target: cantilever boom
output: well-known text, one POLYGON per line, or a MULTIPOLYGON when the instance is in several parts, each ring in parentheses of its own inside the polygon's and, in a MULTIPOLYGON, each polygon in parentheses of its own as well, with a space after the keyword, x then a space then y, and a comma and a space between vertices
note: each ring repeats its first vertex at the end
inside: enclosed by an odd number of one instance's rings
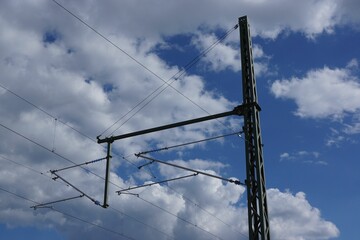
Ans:
POLYGON ((121 135, 108 137, 103 139, 97 138, 99 144, 104 143, 111 143, 117 140, 123 139, 155 132, 164 130, 183 126, 192 124, 211 120, 215 119, 229 116, 234 115, 244 115, 245 109, 249 107, 255 106, 259 111, 261 109, 257 103, 248 103, 250 104, 245 104, 239 105, 232 110, 230 111, 212 115, 207 116, 193 119, 175 123, 161 126, 147 129, 134 132, 128 133, 121 135))

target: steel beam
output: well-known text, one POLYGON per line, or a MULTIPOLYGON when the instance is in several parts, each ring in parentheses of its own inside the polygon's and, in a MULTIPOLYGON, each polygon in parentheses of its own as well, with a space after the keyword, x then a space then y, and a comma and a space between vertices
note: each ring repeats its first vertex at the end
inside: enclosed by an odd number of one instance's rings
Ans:
POLYGON ((256 109, 260 107, 255 103, 250 103, 246 104, 240 105, 236 107, 231 111, 221 113, 198 118, 184 121, 166 125, 161 126, 147 129, 116 136, 106 137, 108 138, 101 139, 98 137, 97 141, 99 144, 113 142, 117 140, 128 138, 132 137, 146 134, 160 131, 164 130, 183 126, 192 124, 211 120, 229 116, 234 115, 243 115, 245 111, 245 109, 255 105, 256 109))

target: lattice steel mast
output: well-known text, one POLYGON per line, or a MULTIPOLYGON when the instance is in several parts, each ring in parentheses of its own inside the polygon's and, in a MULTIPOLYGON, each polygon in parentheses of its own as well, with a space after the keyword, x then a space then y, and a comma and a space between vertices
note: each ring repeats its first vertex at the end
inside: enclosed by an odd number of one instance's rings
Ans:
POLYGON ((249 239, 252 240, 270 240, 269 220, 268 216, 267 199, 265 181, 265 175, 263 154, 260 124, 260 118, 259 114, 260 108, 258 104, 256 85, 256 82, 254 74, 252 51, 252 46, 249 26, 246 16, 239 18, 242 73, 243 100, 243 104, 255 103, 255 105, 249 106, 244 114, 244 126, 246 161, 246 177, 248 209, 249 239))

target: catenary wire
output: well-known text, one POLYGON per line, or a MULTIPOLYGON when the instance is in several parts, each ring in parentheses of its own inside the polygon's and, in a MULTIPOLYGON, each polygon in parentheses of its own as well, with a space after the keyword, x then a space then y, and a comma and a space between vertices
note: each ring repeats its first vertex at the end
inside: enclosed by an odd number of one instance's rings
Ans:
MULTIPOLYGON (((128 214, 113 207, 109 206, 109 208, 130 218, 135 221, 143 225, 161 233, 167 236, 168 238, 173 239, 171 236, 160 230, 155 227, 152 226, 128 214)), ((37 205, 31 206, 35 209, 36 208, 41 208, 46 206, 44 205, 49 205, 49 204, 61 202, 77 198, 83 197, 83 195, 81 195, 79 196, 60 200, 41 204, 37 202, 33 201, 32 202, 37 205)), ((17 162, 7 158, 3 158, 6 160, 8 160, 20 166, 28 169, 31 170, 36 173, 42 175, 42 173, 24 164, 17 163, 17 162)), ((67 184, 62 181, 60 182, 56 181, 56 182, 69 186, 68 184, 67 184)), ((52 206, 48 206, 47 208, 53 208, 52 206)), ((50 176, 49 179, 49 180, 53 180, 50 176)), ((27 200, 29 199, 24 199, 27 200)), ((1 154, 0 156, 1 158, 1 154)))
POLYGON ((162 183, 174 181, 186 178, 193 177, 199 175, 196 173, 192 174, 179 177, 168 179, 156 182, 154 182, 138 186, 131 187, 121 190, 115 192, 119 194, 117 195, 122 195, 120 194, 125 193, 131 190, 137 189, 145 187, 154 186, 152 185, 162 184, 162 183))
POLYGON ((50 171, 53 172, 58 172, 70 169, 77 167, 80 167, 81 166, 90 164, 98 162, 106 159, 106 157, 101 158, 97 159, 90 161, 89 161, 82 163, 74 165, 73 165, 66 167, 50 171))
MULTIPOLYGON (((208 214, 208 215, 213 217, 228 227, 232 230, 235 231, 241 235, 245 237, 247 237, 247 236, 236 229, 234 229, 234 226, 232 226, 221 219, 207 210, 197 203, 196 203, 184 194, 180 193, 170 186, 168 185, 163 185, 179 195, 180 197, 179 196, 180 200, 182 196, 182 198, 193 204, 201 210, 208 214)), ((130 160, 127 159, 128 163, 129 162, 139 170, 141 169, 142 170, 149 174, 152 177, 156 178, 151 172, 151 174, 147 172, 147 171, 145 168, 139 167, 130 160)), ((139 197, 139 194, 132 194, 134 195, 139 197)), ((125 157, 122 158, 126 159, 125 157)), ((132 155, 127 156, 128 157, 132 155)), ((229 135, 231 135, 230 133, 229 135)))
MULTIPOLYGON (((27 103, 33 107, 44 113, 50 117, 54 119, 54 121, 58 121, 76 132, 92 141, 93 142, 98 145, 96 141, 92 138, 83 133, 66 123, 60 120, 56 117, 51 114, 47 111, 41 108, 33 103, 27 99, 21 96, 15 92, 6 87, 0 83, 0 87, 2 88, 13 95, 27 103)), ((50 151, 62 158, 75 164, 75 163, 70 160, 58 155, 55 151, 54 148, 54 140, 53 143, 53 149, 51 149, 39 144, 36 142, 13 130, 0 123, 1 126, 14 133, 22 137, 36 145, 43 148, 48 151, 50 151)), ((136 166, 134 163, 127 159, 127 157, 122 156, 123 159, 128 162, 135 166, 136 166)), ((103 148, 105 148, 104 145, 103 148)))
MULTIPOLYGON (((144 102, 146 101, 146 103, 142 106, 135 112, 126 120, 119 126, 108 135, 111 135, 119 129, 124 125, 133 117, 147 106, 156 98, 176 81, 183 76, 186 72, 188 70, 201 60, 201 58, 207 54, 210 51, 218 44, 222 41, 236 29, 237 29, 238 25, 234 25, 236 26, 232 28, 228 31, 221 37, 211 45, 200 53, 199 55, 194 58, 187 64, 186 64, 182 70, 180 70, 165 82, 157 88, 141 101, 138 103, 125 114, 122 116, 109 127, 104 131, 100 134, 100 136, 102 135, 120 121, 128 115, 144 102)), ((205 111, 207 114, 211 114, 209 112, 205 111)))
MULTIPOLYGON (((166 184, 162 186, 164 186, 168 188, 177 194, 179 199, 184 199, 191 203, 198 208, 210 216, 213 217, 228 227, 232 230, 235 231, 241 235, 245 237, 247 237, 247 236, 236 229, 228 223, 221 219, 219 217, 207 210, 203 207, 200 204, 196 203, 184 194, 181 193, 176 190, 167 184, 166 184)), ((162 181, 160 182, 155 182, 150 185, 157 184, 161 184, 169 181, 162 181)), ((142 165, 142 166, 138 167, 139 171, 143 166, 148 165, 147 164, 142 165)), ((139 196, 139 194, 130 194, 132 195, 139 196)), ((126 192, 121 192, 121 194, 126 194, 126 192)), ((122 191, 126 191, 130 189, 125 189, 122 191)), ((149 174, 151 176, 155 178, 157 178, 156 177, 149 174)), ((150 162, 149 164, 151 164, 155 162, 150 162)), ((117 191, 120 196, 119 192, 121 191, 117 191)))
POLYGON ((141 224, 158 232, 166 236, 167 236, 167 238, 171 239, 175 239, 175 238, 165 232, 150 225, 140 220, 139 219, 132 216, 118 209, 114 208, 110 206, 109 207, 110 209, 129 218, 141 224))
MULTIPOLYGON (((175 217, 176 217, 186 223, 190 224, 204 232, 208 232, 211 235, 216 236, 216 235, 202 228, 195 224, 194 224, 187 220, 179 217, 175 214, 171 213, 171 212, 166 210, 159 206, 139 196, 138 197, 138 198, 147 203, 175 217)), ((42 145, 19 133, 18 132, 11 129, 0 123, 0 127, 1 126, 10 131, 20 136, 34 144, 62 158, 75 164, 73 161, 61 155, 42 145)), ((94 175, 104 180, 106 180, 104 178, 88 170, 86 171, 88 171, 94 175)), ((110 181, 109 181, 111 184, 117 187, 121 188, 120 186, 110 181)), ((220 239, 222 238, 217 237, 220 239)))
POLYGON ((146 154, 151 153, 158 152, 171 149, 185 146, 190 145, 191 145, 203 142, 214 140, 221 138, 227 137, 229 136, 238 135, 242 133, 242 131, 238 131, 240 132, 231 133, 218 136, 211 137, 204 139, 188 142, 171 146, 161 148, 140 152, 137 154, 146 154))
MULTIPOLYGON (((81 132, 65 122, 62 121, 57 118, 45 110, 39 107, 25 98, 7 88, 3 85, 0 82, 0 87, 1 87, 10 93, 29 104, 30 105, 52 118, 56 121, 58 121, 76 132, 85 137, 96 143, 96 141, 91 138, 87 135, 81 132)), ((55 152, 54 151, 54 147, 53 145, 53 149, 46 148, 46 147, 40 144, 9 128, 2 124, 0 124, 1 126, 18 135, 22 137, 36 145, 37 145, 42 148, 62 158, 75 164, 75 163, 59 154, 55 152)), ((137 166, 136 165, 126 158, 122 156, 122 158, 130 163, 135 166, 137 166)), ((90 173, 91 173, 100 178, 104 180, 104 178, 90 171, 90 173)), ((51 177, 44 174, 45 173, 39 172, 41 174, 51 179, 51 177)), ((28 169, 36 172, 38 171, 30 168, 28 169)), ((198 204, 197 206, 201 209, 201 208, 198 204)), ((23 164, 20 164, 16 163, 16 164, 21 165, 23 164)), ((12 161, 10 161, 14 163, 16 162, 12 161)), ((152 173, 152 177, 154 177, 152 173)), ((70 185, 65 184, 68 186, 70 185)))
MULTIPOLYGON (((6 90, 24 101, 41 111, 51 117, 56 121, 58 121, 67 126, 81 135, 87 138, 96 143, 96 141, 92 138, 83 133, 71 126, 52 115, 43 109, 37 106, 31 102, 12 91, 4 86, 0 83, 0 87, 4 88, 6 90)), ((211 49, 219 42, 220 42, 225 38, 233 31, 238 28, 238 25, 234 25, 236 26, 232 28, 225 34, 219 39, 215 42, 207 49, 202 52, 199 56, 195 58, 186 65, 184 67, 188 67, 192 65, 197 62, 200 57, 200 56, 204 55, 211 49)), ((84 24, 89 27, 97 33, 99 34, 99 32, 98 32, 89 25, 88 25, 75 15, 63 6, 58 2, 54 0, 51 0, 57 4, 72 15, 79 20, 84 24)), ((103 36, 101 37, 105 38, 107 37, 103 36)), ((185 72, 181 73, 184 74, 185 72)), ((127 160, 126 158, 123 159, 127 160)), ((112 43, 112 44, 116 45, 113 43, 112 43)))
MULTIPOLYGON (((76 163, 70 159, 60 154, 45 146, 33 140, 18 132, 8 127, 1 123, 0 122, 0 126, 17 135, 25 139, 43 149, 73 164, 76 165, 76 163)), ((105 180, 105 178, 84 167, 81 166, 81 168, 87 172, 96 176, 101 179, 105 180)))
POLYGON ((212 174, 206 173, 207 172, 197 170, 183 166, 182 166, 165 161, 163 161, 153 158, 145 156, 140 154, 136 154, 137 157, 140 157, 149 161, 151 161, 166 165, 181 169, 188 171, 189 171, 203 175, 214 178, 218 179, 239 185, 246 185, 246 184, 239 181, 240 180, 235 180, 227 178, 226 178, 212 174))
MULTIPOLYGON (((162 151, 163 150, 168 150, 173 148, 180 147, 192 144, 194 144, 206 141, 215 140, 215 139, 227 137, 227 136, 238 135, 242 133, 242 131, 234 133, 226 134, 205 139, 195 141, 176 145, 171 146, 162 148, 145 151, 138 153, 141 154, 145 154, 162 151)), ((243 236, 246 237, 244 234, 237 230, 233 228, 234 227, 227 223, 226 222, 210 212, 198 204, 196 203, 188 197, 183 194, 180 193, 173 188, 168 185, 163 185, 165 186, 173 191, 189 202, 193 204, 201 210, 213 217, 231 229, 243 236)), ((144 166, 154 163, 154 161, 152 161, 139 167, 136 167, 140 170, 144 166)), ((124 189, 127 190, 129 189, 124 189)))
MULTIPOLYGON (((8 89, 3 86, 0 87, 2 87, 9 92, 23 100, 34 107, 48 115, 56 120, 58 120, 58 119, 41 108, 32 103, 26 99, 17 94, 12 91, 8 89)), ((66 123, 60 120, 58 121, 67 126, 73 130, 84 136, 93 141, 94 141, 93 139, 82 133, 76 129, 66 123)), ((54 151, 54 147, 51 151, 53 152, 54 151)), ((32 140, 25 138, 30 141, 32 140)), ((37 143, 33 142, 34 143, 37 145, 38 145, 37 143)), ((57 153, 54 154, 58 155, 57 153)), ((123 159, 127 160, 126 158, 123 159)), ((50 149, 45 149, 48 150, 50 149)), ((23 135, 22 137, 24 137, 23 135)))
MULTIPOLYGON (((59 210, 54 208, 54 207, 49 208, 53 211, 57 212, 68 217, 75 219, 79 221, 93 226, 99 228, 103 230, 120 236, 124 238, 132 240, 137 240, 132 237, 128 236, 124 234, 111 229, 105 227, 100 225, 86 220, 68 213, 59 210)), ((0 186, 0 190, 16 197, 33 203, 34 204, 40 204, 40 203, 26 197, 18 194, 11 191, 7 190, 0 186)))
POLYGON ((128 236, 124 234, 111 229, 105 227, 100 225, 83 219, 65 212, 63 211, 58 210, 53 208, 52 210, 60 213, 66 216, 73 218, 77 220, 85 223, 96 227, 113 234, 118 235, 126 239, 132 240, 136 240, 136 239, 130 236, 128 236))
POLYGON ((100 206, 100 202, 96 200, 92 197, 87 194, 83 191, 79 189, 79 188, 72 184, 68 181, 55 172, 53 171, 50 172, 56 176, 56 177, 52 178, 55 180, 60 179, 64 182, 70 186, 75 190, 80 193, 84 196, 90 200, 96 205, 100 206))
POLYGON ((51 179, 51 177, 44 174, 44 173, 37 170, 31 167, 21 163, 19 163, 0 154, 0 158, 7 161, 17 165, 20 166, 21 166, 29 170, 42 175, 51 179))
MULTIPOLYGON (((222 239, 221 238, 203 228, 198 226, 198 225, 191 223, 190 221, 180 217, 173 213, 139 196, 138 198, 147 203, 181 220, 186 223, 191 225, 200 230, 218 238, 218 239, 222 239)), ((20 136, 34 144, 68 161, 74 164, 76 164, 76 163, 69 159, 61 155, 42 145, 31 139, 4 125, 0 123, 0 126, 14 133, 19 136, 20 136)), ((89 170, 86 171, 88 171, 94 175, 104 180, 106 180, 104 178, 94 173, 89 170)), ((110 181, 108 182, 121 189, 123 189, 123 188, 116 184, 110 181)))
POLYGON ((82 194, 77 196, 65 198, 58 200, 53 201, 39 204, 29 207, 32 208, 35 210, 39 208, 51 208, 51 206, 48 206, 55 203, 58 203, 63 202, 75 199, 84 197, 86 195, 82 194))
MULTIPOLYGON (((13 95, 22 100, 28 104, 42 112, 52 118, 56 122, 54 123, 59 122, 66 126, 77 133, 86 138, 90 140, 94 143, 98 145, 96 140, 83 133, 70 125, 51 114, 47 111, 33 103, 27 99, 21 96, 15 92, 6 87, 0 83, 0 87, 2 88, 13 95)), ((56 154, 55 149, 55 134, 54 132, 53 147, 51 150, 51 151, 56 154)), ((19 136, 23 137, 28 140, 30 141, 32 140, 28 139, 24 136, 19 136)), ((48 151, 51 149, 48 148, 44 148, 48 151)), ((34 144, 38 145, 37 143, 33 142, 34 144)), ((17 134, 19 133, 13 132, 17 134)), ((8 130, 12 131, 9 129, 8 129, 8 130)), ((64 159, 67 160, 69 159, 64 159)))
POLYGON ((165 186, 174 192, 179 195, 179 199, 184 199, 192 204, 210 216, 214 218, 231 229, 232 230, 238 233, 244 237, 248 237, 247 236, 238 230, 228 223, 221 219, 219 217, 207 210, 203 207, 189 198, 183 194, 175 190, 175 189, 168 185, 163 185, 165 186))
POLYGON ((145 199, 140 196, 135 197, 138 198, 157 208, 160 209, 165 212, 172 216, 173 216, 182 221, 196 228, 197 228, 205 233, 206 233, 217 239, 222 239, 222 238, 209 231, 190 221, 184 218, 180 217, 173 213, 169 211, 164 208, 157 205, 145 199))
MULTIPOLYGON (((173 216, 178 219, 196 228, 197 228, 202 231, 218 239, 223 239, 213 233, 210 232, 196 224, 195 224, 188 220, 184 218, 178 216, 170 211, 147 200, 143 198, 139 195, 137 195, 137 198, 140 199, 145 202, 155 207, 172 216, 173 216)), ((114 183, 111 183, 115 186, 121 189, 121 190, 125 189, 114 183)))
MULTIPOLYGON (((93 27, 78 16, 67 8, 55 0, 52 0, 55 4, 64 10, 69 14, 79 21, 98 35, 107 42, 119 50, 136 63, 154 76, 162 81, 193 104, 199 108, 206 113, 210 115, 210 113, 190 98, 171 85, 160 76, 142 63, 123 49, 121 48, 116 44, 100 32, 93 27)), ((237 25, 229 31, 233 31, 232 29, 236 30, 238 26, 237 25)))
POLYGON ((11 90, 2 84, 0 82, 0 87, 2 88, 13 95, 27 103, 33 107, 37 109, 50 117, 71 129, 84 137, 92 141, 93 141, 97 142, 94 139, 83 133, 78 130, 67 123, 58 118, 51 114, 47 111, 40 107, 36 105, 27 99, 21 96, 15 92, 11 90))
MULTIPOLYGON (((19 166, 20 166, 29 170, 35 173, 39 174, 44 177, 45 177, 49 180, 53 181, 53 178, 51 176, 47 175, 43 172, 37 170, 29 166, 18 162, 8 158, 0 155, 0 158, 7 161, 19 166)), ((68 185, 63 182, 56 181, 57 183, 62 184, 63 184, 69 187, 69 185, 68 185)))

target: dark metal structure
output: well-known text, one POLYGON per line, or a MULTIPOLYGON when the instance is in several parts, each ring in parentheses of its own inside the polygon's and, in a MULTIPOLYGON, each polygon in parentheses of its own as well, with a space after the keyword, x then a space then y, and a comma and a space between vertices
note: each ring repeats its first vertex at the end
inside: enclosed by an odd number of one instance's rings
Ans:
POLYGON ((240 40, 241 52, 243 99, 243 104, 255 103, 255 105, 248 108, 244 115, 244 125, 246 162, 246 176, 248 213, 249 235, 249 240, 270 240, 270 234, 268 212, 265 179, 264 161, 263 156, 260 122, 259 109, 255 107, 258 102, 255 76, 254 71, 252 52, 252 47, 249 24, 246 16, 239 18, 240 40))
MULTIPOLYGON (((261 109, 258 103, 255 77, 254 72, 250 32, 247 17, 239 17, 241 56, 242 76, 243 98, 243 104, 236 107, 231 111, 166 125, 125 134, 121 135, 108 137, 103 139, 98 138, 98 143, 107 143, 106 170, 105 182, 104 199, 102 207, 108 207, 108 194, 109 168, 111 157, 111 145, 114 141, 150 133, 178 127, 229 116, 234 115, 244 116, 244 123, 243 130, 245 137, 246 169, 246 178, 248 210, 249 240, 270 240, 270 235, 266 193, 264 164, 263 155, 259 113, 261 109)), ((149 160, 155 161, 153 158, 149 160)))

